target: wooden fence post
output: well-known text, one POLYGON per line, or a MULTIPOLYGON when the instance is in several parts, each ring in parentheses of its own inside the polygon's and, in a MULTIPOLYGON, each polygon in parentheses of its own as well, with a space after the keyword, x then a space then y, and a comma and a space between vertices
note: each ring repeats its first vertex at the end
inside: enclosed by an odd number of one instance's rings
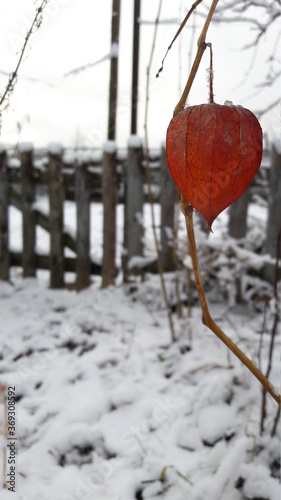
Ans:
POLYGON ((35 217, 33 209, 33 204, 35 200, 35 188, 33 172, 33 145, 30 143, 23 143, 19 145, 21 168, 21 190, 22 212, 22 219, 23 223, 22 228, 22 236, 23 244, 22 257, 23 277, 36 277, 36 265, 35 242, 36 234, 35 217))
POLYGON ((126 281, 129 272, 128 265, 131 258, 135 256, 143 256, 143 238, 144 232, 143 227, 144 177, 142 164, 143 156, 142 141, 140 137, 131 134, 128 141, 128 156, 126 177, 124 219, 124 256, 123 260, 124 276, 126 281))
POLYGON ((87 165, 78 162, 75 167, 75 193, 77 216, 76 252, 76 287, 77 291, 81 290, 89 286, 90 282, 90 202, 90 192, 88 176, 87 165))
POLYGON ((116 154, 116 146, 115 141, 107 141, 104 146, 103 157, 103 171, 102 186, 103 208, 103 250, 102 273, 102 287, 104 288, 114 284, 116 271, 115 268, 116 240, 116 214, 117 192, 116 154))
POLYGON ((229 209, 229 213, 228 232, 231 237, 238 239, 245 237, 247 232, 247 217, 248 207, 250 200, 250 186, 243 194, 243 195, 239 198, 231 205, 229 209))
POLYGON ((176 186, 171 176, 168 166, 166 155, 166 150, 165 145, 162 145, 161 150, 161 193, 160 197, 161 213, 161 249, 162 263, 164 271, 171 271, 175 269, 174 239, 174 218, 176 194, 176 186))
POLYGON ((9 252, 8 219, 9 192, 8 179, 8 173, 7 156, 4 148, 0 143, 0 279, 8 281, 9 279, 9 267, 10 263, 9 252))
POLYGON ((64 263, 63 240, 63 213, 64 191, 64 185, 61 171, 62 165, 62 148, 60 144, 55 143, 51 143, 48 148, 49 156, 49 183, 50 235, 50 288, 63 288, 64 284, 64 263))
MULTIPOLYGON (((277 142, 273 144, 272 149, 271 163, 269 183, 269 202, 267 224, 266 232, 265 251, 267 253, 274 259, 276 259, 277 249, 277 240, 278 234, 281 228, 281 140, 278 145, 277 142)), ((265 277, 270 283, 274 283, 275 275, 275 265, 267 264, 265 267, 265 277)), ((281 257, 279 253, 279 260, 281 257)), ((280 270, 279 272, 279 278, 280 276, 280 270)))

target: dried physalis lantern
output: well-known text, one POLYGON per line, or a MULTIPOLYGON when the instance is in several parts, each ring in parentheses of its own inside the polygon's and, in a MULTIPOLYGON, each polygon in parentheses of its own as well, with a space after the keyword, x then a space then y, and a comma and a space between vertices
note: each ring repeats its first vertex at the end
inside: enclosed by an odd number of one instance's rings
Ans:
POLYGON ((215 218, 227 207, 241 196, 248 187, 260 166, 262 154, 262 132, 259 122, 252 112, 241 106, 236 106, 228 101, 223 105, 213 103, 190 106, 181 111, 173 117, 168 127, 166 143, 168 164, 173 178, 186 200, 198 211, 202 214, 208 224, 209 232, 215 218))

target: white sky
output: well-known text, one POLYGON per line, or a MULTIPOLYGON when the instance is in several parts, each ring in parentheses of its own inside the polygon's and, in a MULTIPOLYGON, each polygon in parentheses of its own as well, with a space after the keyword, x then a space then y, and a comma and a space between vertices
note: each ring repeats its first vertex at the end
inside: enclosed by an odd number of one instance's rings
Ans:
MULTIPOLYGON (((3 123, 0 142, 12 144, 18 141, 17 122, 23 125, 20 140, 33 142, 35 146, 46 146, 49 142, 58 141, 65 146, 101 146, 106 137, 109 67, 109 60, 77 75, 64 79, 63 75, 72 69, 100 59, 110 51, 111 0, 51 0, 45 15, 45 21, 38 32, 31 38, 30 49, 20 69, 20 77, 10 101, 10 108, 3 113, 3 123), (26 119, 27 114, 30 118, 29 124, 26 119), (39 80, 30 81, 26 77, 39 80)), ((207 41, 213 42, 215 78, 214 84, 215 100, 219 103, 229 100, 255 111, 265 107, 280 96, 280 82, 272 88, 266 88, 256 96, 256 85, 262 81, 268 68, 266 62, 274 43, 277 27, 269 32, 261 42, 254 66, 247 80, 240 86, 251 63, 253 52, 249 50, 238 50, 245 43, 249 42, 253 35, 248 25, 241 22, 233 26, 214 25, 210 28, 207 41)), ((177 29, 176 25, 163 25, 159 27, 151 77, 149 120, 148 126, 150 147, 158 147, 165 138, 166 130, 179 96, 179 60, 182 67, 181 88, 185 83, 188 72, 188 54, 190 47, 192 17, 189 26, 175 43, 166 60, 164 70, 158 80, 154 76, 177 29)), ((0 70, 9 72, 14 70, 24 36, 33 19, 35 9, 41 2, 34 4, 34 0, 0 0, 1 15, 0 22, 0 41, 1 45, 0 70)), ((132 44, 133 0, 121 0, 120 48, 119 55, 119 79, 117 141, 119 147, 125 146, 130 132, 130 99, 132 44)), ((138 134, 143 136, 146 67, 149 61, 153 31, 153 25, 142 25, 141 34, 140 74, 139 78, 140 94, 138 134)), ((189 100, 190 105, 207 102, 208 96, 206 73, 209 63, 209 55, 206 51, 189 100)), ((189 0, 163 0, 162 18, 178 18, 180 5, 183 5, 183 16, 193 2, 189 0)), ((279 109, 275 109, 261 119, 262 128, 271 138, 280 133, 279 109)), ((158 1, 142 0, 141 18, 154 20, 158 9, 158 1)), ((8 78, 0 74, 0 91, 4 90, 8 78)), ((197 14, 195 22, 199 29, 203 23, 202 18, 197 14)), ((211 0, 205 0, 204 4, 209 5, 211 0)), ((197 29, 196 41, 199 33, 197 29)))

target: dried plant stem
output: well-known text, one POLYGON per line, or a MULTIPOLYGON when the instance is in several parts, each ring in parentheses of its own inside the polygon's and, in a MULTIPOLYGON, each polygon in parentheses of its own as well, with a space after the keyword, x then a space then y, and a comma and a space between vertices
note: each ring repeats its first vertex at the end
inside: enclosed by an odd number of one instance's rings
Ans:
POLYGON ((0 107, 9 96, 13 89, 18 75, 18 71, 20 66, 30 38, 33 32, 34 32, 34 28, 38 27, 41 23, 41 18, 43 10, 48 2, 50 0, 43 0, 40 6, 37 8, 36 13, 30 28, 25 37, 24 43, 22 48, 20 54, 15 70, 12 72, 6 87, 3 93, 0 97, 0 107))
POLYGON ((265 389, 275 400, 281 406, 281 395, 277 394, 267 378, 263 375, 257 367, 238 347, 220 328, 213 320, 209 312, 204 290, 200 273, 197 251, 193 225, 193 208, 183 196, 181 198, 181 210, 185 218, 187 232, 190 252, 198 295, 202 312, 202 323, 217 335, 220 339, 238 358, 252 373, 261 383, 265 389))
POLYGON ((179 101, 174 110, 174 115, 183 110, 188 96, 194 80, 200 64, 203 54, 207 46, 206 41, 206 36, 214 13, 219 0, 213 0, 204 25, 200 35, 198 39, 197 46, 197 53, 187 82, 182 95, 179 101))
POLYGON ((160 0, 156 19, 151 52, 146 74, 146 97, 145 110, 144 127, 145 149, 146 180, 147 180, 149 202, 150 202, 153 235, 156 249, 158 270, 160 276, 161 286, 166 308, 170 330, 172 343, 176 341, 176 339, 170 306, 169 305, 164 276, 161 254, 157 237, 156 228, 153 200, 150 177, 149 166, 149 154, 148 131, 148 115, 149 93, 150 74, 155 46, 157 31, 162 4, 162 0, 160 0))
POLYGON ((212 45, 211 43, 207 43, 206 46, 208 46, 210 50, 210 60, 209 79, 209 102, 212 103, 214 102, 213 83, 214 76, 213 69, 213 56, 212 45))
POLYGON ((162 61, 162 64, 156 75, 156 77, 159 77, 159 75, 163 70, 163 68, 164 62, 170 49, 171 49, 173 44, 178 37, 182 30, 183 29, 192 13, 196 8, 203 0, 196 0, 189 10, 181 24, 168 48, 164 57, 162 61))

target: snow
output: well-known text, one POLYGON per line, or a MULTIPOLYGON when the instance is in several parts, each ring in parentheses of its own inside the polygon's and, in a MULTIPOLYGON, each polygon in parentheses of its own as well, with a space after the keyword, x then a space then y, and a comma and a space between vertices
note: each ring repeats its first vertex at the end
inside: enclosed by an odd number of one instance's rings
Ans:
POLYGON ((29 152, 33 151, 33 143, 31 142, 20 142, 18 148, 19 148, 19 152, 22 153, 29 152))
POLYGON ((61 155, 63 151, 63 147, 61 143, 57 142, 52 142, 48 144, 48 153, 53 155, 57 155, 59 156, 61 155))
POLYGON ((19 168, 21 167, 21 163, 19 159, 17 158, 9 158, 8 163, 10 167, 15 168, 19 168))
POLYGON ((155 259, 150 257, 147 257, 135 256, 129 259, 128 266, 129 269, 136 268, 142 268, 153 262, 154 262, 155 259))
POLYGON ((4 144, 2 143, 0 143, 0 154, 6 151, 6 148, 4 144))
POLYGON ((113 140, 106 140, 103 146, 103 151, 108 154, 114 154, 116 151, 116 142, 113 140))
POLYGON ((118 43, 114 42, 111 47, 110 57, 113 58, 117 58, 118 56, 118 43))
MULTIPOLYGON (((1 323, 0 338, 0 382, 16 386, 18 447, 16 500, 80 500, 84 499, 131 500, 138 497, 148 500, 237 500, 259 497, 278 500, 280 487, 278 475, 272 475, 280 460, 280 426, 275 437, 270 435, 277 408, 273 400, 268 398, 265 434, 260 438, 261 386, 249 372, 201 322, 201 312, 195 299, 190 318, 185 307, 181 320, 173 313, 177 341, 172 344, 158 276, 147 275, 141 280, 101 289, 101 279, 95 276, 90 287, 80 292, 48 289, 48 272, 38 272, 38 279, 22 279, 19 269, 13 269, 10 283, 0 282, 1 323)), ((264 320, 264 313, 253 312, 248 303, 244 308, 215 302, 220 283, 218 279, 208 295, 212 315, 233 340, 257 363, 259 351, 260 330, 264 320)), ((204 241, 204 253, 209 247, 213 265, 217 264, 221 272, 221 280, 231 284, 232 274, 227 274, 227 265, 234 252, 240 266, 252 259, 254 267, 258 268, 263 258, 225 238, 223 232, 227 224, 227 213, 223 212, 214 225, 214 234, 208 237, 198 230, 196 214, 195 225, 198 242, 204 241)), ((102 206, 94 202, 91 206, 91 254, 97 261, 102 257, 102 206)), ((145 204, 143 214, 145 233, 145 256, 131 258, 130 265, 140 267, 155 258, 149 205, 145 204)), ((15 208, 10 207, 11 246, 21 248, 21 216, 15 208)), ((259 228, 266 220, 265 208, 250 206, 250 236, 254 242, 259 228)), ((278 332, 272 362, 271 382, 277 387, 280 379, 280 336, 278 332)), ((117 264, 120 264, 123 245, 123 206, 117 205, 117 264)), ((74 203, 65 202, 64 223, 75 236, 76 216, 74 203)), ((187 255, 184 219, 179 217, 179 251, 187 255)), ((261 355, 265 371, 271 336, 264 332, 261 355)), ((48 252, 48 234, 42 230, 37 236, 37 250, 48 252)), ((174 274, 165 275, 169 300, 175 292, 174 274)), ((36 207, 48 214, 48 198, 42 197, 36 201, 36 207)), ((155 218, 158 235, 160 216, 159 205, 155 205, 155 218)), ((209 254, 205 263, 201 256, 202 268, 211 266, 209 254)), ((1 491, 1 499, 10 498, 10 493, 1 491)), ((183 259, 186 267, 190 268, 190 256, 183 259)), ((4 455, 0 452, 0 472, 4 455)), ((3 413, 0 402, 0 428, 3 413)))
POLYGON ((140 136, 133 134, 129 136, 128 141, 128 147, 134 149, 141 148, 142 146, 142 138, 140 136))
MULTIPOLYGON (((254 499, 258 479, 266 484, 268 498, 275 500, 279 481, 270 476, 266 455, 252 460, 254 440, 247 435, 245 424, 251 412, 251 428, 248 432, 258 440, 260 386, 232 356, 233 369, 228 368, 226 350, 201 323, 199 308, 193 310, 194 337, 192 349, 181 354, 180 348, 188 339, 177 331, 178 342, 171 344, 164 310, 151 314, 140 298, 142 293, 149 293, 150 280, 138 285, 137 301, 121 287, 112 287, 106 291, 100 290, 98 281, 81 293, 62 290, 49 290, 41 280, 16 278, 13 285, 0 282, 0 299, 2 303, 0 345, 3 358, 0 362, 1 382, 16 386, 17 394, 22 396, 17 405, 19 447, 18 452, 18 492, 16 498, 20 500, 101 498, 132 500, 137 490, 143 490, 143 498, 153 500, 156 494, 167 500, 205 499, 212 500, 219 498, 240 499, 239 491, 233 486, 240 476, 244 478, 243 494, 254 499), (164 483, 158 479, 167 465, 164 483)), ((271 446, 271 461, 278 458, 278 447, 271 446)), ((276 408, 271 402, 267 410, 275 414, 276 408)), ((278 364, 274 359, 275 375, 278 379, 278 364)))

